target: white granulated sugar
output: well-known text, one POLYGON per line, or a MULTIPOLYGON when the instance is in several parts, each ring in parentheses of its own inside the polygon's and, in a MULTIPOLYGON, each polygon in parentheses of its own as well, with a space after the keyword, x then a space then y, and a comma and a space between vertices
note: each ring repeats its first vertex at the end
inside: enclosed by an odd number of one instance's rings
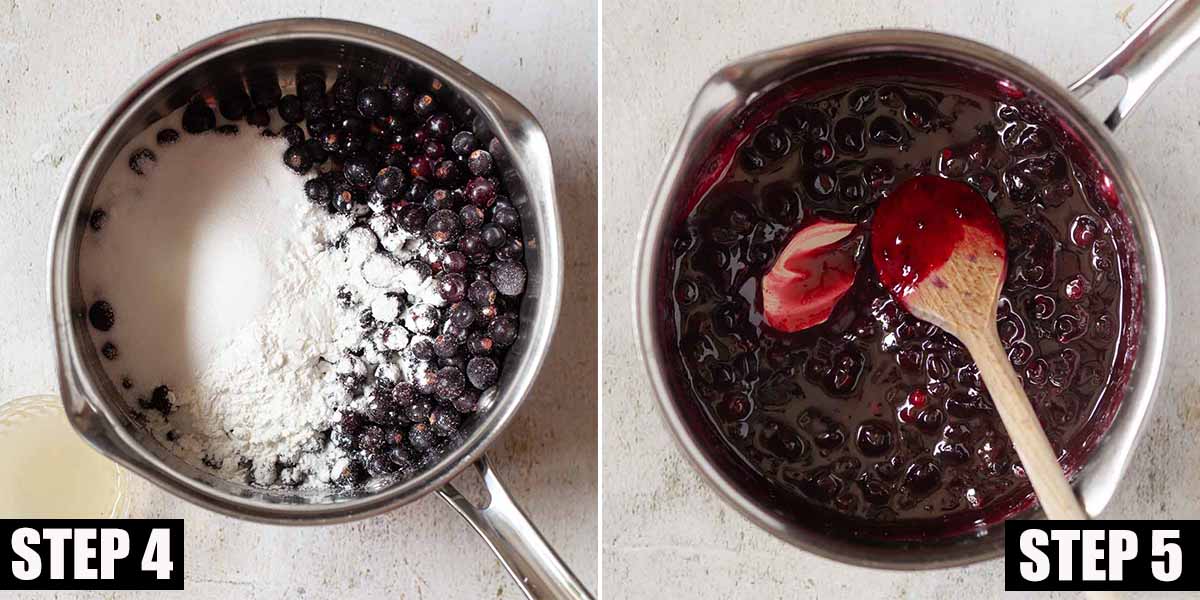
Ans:
POLYGON ((382 219, 368 227, 354 227, 354 220, 311 205, 304 196, 303 179, 282 164, 283 143, 243 124, 240 135, 183 134, 177 143, 159 147, 153 139, 161 127, 180 128, 178 111, 156 124, 122 150, 121 158, 140 148, 150 148, 158 159, 139 176, 119 157, 100 186, 94 204, 109 214, 102 231, 89 231, 84 238, 79 275, 87 303, 104 298, 113 306, 117 322, 109 332, 92 331, 97 348, 110 341, 120 350, 116 360, 102 360, 113 383, 133 382, 125 394, 130 406, 145 413, 148 426, 163 445, 187 461, 215 468, 226 478, 248 477, 257 485, 285 484, 323 485, 336 475, 345 456, 323 435, 353 402, 338 376, 400 380, 425 367, 403 351, 387 359, 379 351, 407 349, 411 335, 401 324, 411 305, 429 300, 433 282, 378 251, 381 240, 408 256, 417 248, 402 249, 410 238, 382 219), (170 414, 140 409, 137 402, 161 384, 172 388, 170 414), (357 321, 364 306, 387 325, 368 338, 357 321), (335 298, 344 289, 360 304, 342 309, 335 298))

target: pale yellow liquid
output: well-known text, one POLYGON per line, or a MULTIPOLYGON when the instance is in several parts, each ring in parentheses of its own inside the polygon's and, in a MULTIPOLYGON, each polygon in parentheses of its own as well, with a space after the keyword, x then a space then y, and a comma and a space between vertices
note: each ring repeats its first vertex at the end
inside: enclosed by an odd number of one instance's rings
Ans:
POLYGON ((125 516, 125 475, 117 465, 87 445, 71 427, 58 398, 53 396, 36 396, 0 403, 0 518, 101 518, 125 516))

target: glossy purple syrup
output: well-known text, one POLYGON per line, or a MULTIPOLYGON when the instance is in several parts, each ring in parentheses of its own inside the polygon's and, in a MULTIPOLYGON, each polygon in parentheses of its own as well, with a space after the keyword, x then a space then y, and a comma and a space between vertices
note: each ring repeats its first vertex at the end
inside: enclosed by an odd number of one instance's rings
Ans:
POLYGON ((1028 105, 991 100, 930 83, 877 79, 788 104, 762 121, 738 147, 729 169, 697 190, 699 198, 676 233, 671 255, 677 360, 686 392, 704 408, 727 447, 767 482, 774 504, 840 521, 852 535, 907 538, 946 535, 998 521, 1029 504, 1032 492, 972 360, 957 340, 906 313, 882 287, 864 245, 857 278, 826 323, 798 333, 778 333, 763 322, 760 280, 804 217, 870 223, 876 202, 916 174, 934 174, 968 183, 989 201, 1000 219, 1007 241, 1008 269, 997 316, 1001 338, 1054 447, 1071 469, 1087 456, 1090 419, 1101 413, 1121 382, 1117 365, 1123 331, 1121 270, 1106 209, 1087 196, 1077 168, 1053 133, 1025 112, 1028 105))

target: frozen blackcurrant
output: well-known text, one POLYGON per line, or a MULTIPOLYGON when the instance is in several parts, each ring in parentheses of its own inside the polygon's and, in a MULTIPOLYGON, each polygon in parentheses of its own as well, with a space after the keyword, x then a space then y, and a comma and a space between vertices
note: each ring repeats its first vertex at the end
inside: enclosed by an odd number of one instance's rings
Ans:
POLYGON ((510 316, 499 316, 492 321, 488 328, 488 336, 494 341, 496 345, 502 348, 506 348, 516 341, 517 333, 517 322, 515 318, 510 316))
POLYGON ((373 189, 385 198, 392 199, 398 198, 403 190, 405 178, 402 170, 393 166, 389 166, 379 170, 375 176, 373 185, 373 189))
POLYGON ((88 319, 92 326, 98 330, 103 331, 108 331, 113 327, 115 320, 115 313, 110 303, 104 300, 98 300, 91 305, 88 311, 88 319))
POLYGON ((434 388, 436 396, 442 400, 450 401, 460 396, 463 392, 465 383, 465 379, 461 370, 455 367, 444 367, 437 372, 437 381, 434 388))
POLYGON ((455 241, 459 236, 462 230, 460 222, 457 216, 452 211, 443 209, 432 214, 427 221, 425 230, 435 244, 446 245, 455 241))
POLYGON ((286 122, 292 124, 297 123, 304 120, 304 113, 301 101, 298 96, 289 94, 280 98, 277 110, 281 118, 286 122))
POLYGON ((469 131, 459 131, 452 139, 450 146, 452 151, 459 156, 464 156, 469 154, 477 148, 477 144, 476 139, 473 133, 469 131))
POLYGON ((498 376, 499 369, 495 361, 490 358, 477 356, 469 361, 467 368, 467 376, 471 384, 475 387, 481 390, 487 389, 496 383, 498 376))
POLYGON ((492 165, 492 156, 485 150, 475 150, 468 156, 468 167, 472 174, 479 176, 484 175, 491 171, 492 165))
POLYGON ((301 144, 297 144, 289 147, 285 152, 283 158, 284 163, 293 171, 299 174, 307 172, 312 167, 312 161, 307 152, 305 146, 301 144))
POLYGON ((390 106, 390 100, 388 92, 380 88, 374 87, 369 87, 361 90, 358 95, 357 100, 357 107, 360 114, 369 119, 374 119, 383 116, 388 110, 390 106))

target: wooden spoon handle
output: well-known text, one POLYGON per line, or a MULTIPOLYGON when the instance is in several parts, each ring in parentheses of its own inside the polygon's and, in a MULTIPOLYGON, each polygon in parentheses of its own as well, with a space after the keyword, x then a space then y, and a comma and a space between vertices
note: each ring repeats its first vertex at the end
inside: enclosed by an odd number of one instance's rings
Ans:
POLYGON ((1086 514, 1079 503, 1058 462, 1057 457, 1005 352, 994 325, 962 340, 979 368, 982 377, 1044 512, 1051 519, 1088 519, 1086 514))

